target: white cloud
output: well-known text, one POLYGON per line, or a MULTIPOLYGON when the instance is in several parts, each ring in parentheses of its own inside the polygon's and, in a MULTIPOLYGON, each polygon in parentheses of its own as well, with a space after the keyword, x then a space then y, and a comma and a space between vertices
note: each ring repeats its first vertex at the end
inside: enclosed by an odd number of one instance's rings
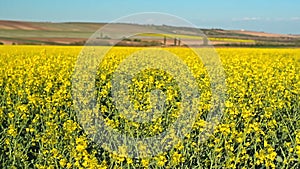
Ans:
POLYGON ((274 17, 276 18, 264 17, 265 18, 261 17, 244 17, 242 18, 233 18, 232 21, 300 21, 300 17, 292 17, 288 18, 282 17, 274 17))
POLYGON ((253 21, 262 20, 262 18, 260 17, 245 17, 241 18, 234 18, 231 20, 236 21, 253 21))
POLYGON ((300 17, 291 17, 290 20, 295 21, 300 21, 300 17))

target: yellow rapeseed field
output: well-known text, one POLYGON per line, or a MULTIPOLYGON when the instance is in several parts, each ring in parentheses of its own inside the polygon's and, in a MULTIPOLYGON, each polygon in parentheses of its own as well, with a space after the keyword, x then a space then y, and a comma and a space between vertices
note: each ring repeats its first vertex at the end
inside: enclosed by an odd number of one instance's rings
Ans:
MULTIPOLYGON (((74 104, 72 96, 72 77, 77 57, 83 47, 33 46, 0 46, 0 168, 294 168, 300 168, 300 49, 217 48, 217 50, 223 65, 226 77, 226 94, 225 107, 220 120, 213 132, 207 135, 207 139, 203 140, 203 131, 208 122, 205 120, 211 106, 210 81, 203 65, 196 64, 192 53, 185 48, 164 48, 164 50, 178 54, 190 68, 199 86, 200 96, 198 114, 190 132, 174 146, 164 152, 143 158, 133 158, 128 155, 128 146, 118 146, 118 152, 112 152, 92 140, 82 126, 74 109, 74 104)), ((144 110, 151 109, 150 102, 149 90, 159 89, 165 93, 165 112, 148 123, 140 123, 132 121, 119 112, 111 98, 111 76, 126 54, 139 49, 135 48, 116 47, 99 66, 95 83, 97 99, 100 114, 107 125, 125 134, 137 137, 151 137, 165 131, 178 118, 181 101, 181 97, 177 82, 171 75, 161 70, 153 69, 146 69, 136 75, 129 86, 129 98, 135 110, 144 110)))

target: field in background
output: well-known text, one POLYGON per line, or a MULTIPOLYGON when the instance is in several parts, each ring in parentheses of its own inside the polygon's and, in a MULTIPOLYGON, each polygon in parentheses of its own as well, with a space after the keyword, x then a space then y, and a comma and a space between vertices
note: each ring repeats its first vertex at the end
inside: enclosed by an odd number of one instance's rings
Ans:
MULTIPOLYGON (((135 159, 126 157, 126 146, 119 147, 119 156, 103 149, 88 139, 77 119, 73 104, 71 93, 71 79, 75 62, 82 47, 46 46, 0 46, 0 168, 49 168, 113 168, 117 167, 126 168, 193 168, 291 168, 300 166, 300 92, 300 51, 296 49, 217 48, 225 70, 227 90, 225 108, 222 119, 213 132, 205 142, 201 142, 201 134, 207 123, 205 119, 210 106, 210 89, 208 76, 203 66, 195 67, 193 56, 186 48, 162 48, 165 50, 173 52, 180 56, 191 69, 201 90, 201 99, 198 116, 191 133, 186 135, 184 139, 168 151, 151 158, 135 159)), ((150 70, 142 72, 135 79, 131 87, 139 90, 131 92, 131 100, 137 109, 145 109, 149 104, 148 99, 139 99, 146 96, 145 89, 153 88, 164 89, 168 98, 168 105, 163 116, 146 125, 133 122, 121 116, 111 103, 110 97, 111 87, 110 81, 111 75, 120 62, 129 52, 136 51, 141 48, 126 48, 116 47, 98 72, 97 80, 98 98, 102 105, 100 112, 105 119, 106 124, 125 133, 135 136, 152 136, 168 129, 168 124, 174 121, 178 114, 178 106, 180 99, 176 86, 171 77, 163 72, 150 70), (155 81, 143 81, 151 78, 155 81)), ((43 33, 44 36, 55 35, 62 35, 55 32, 43 33)), ((48 25, 40 24, 50 30, 52 24, 48 25)), ((24 32, 19 31, 20 35, 29 35, 24 32)), ((52 29, 65 29, 58 26, 52 29)), ((75 29, 73 24, 70 28, 75 29)), ((82 36, 88 35, 83 32, 82 36)), ((1 35, 5 35, 5 30, 1 35)))
MULTIPOLYGON (((96 31, 106 24, 104 23, 62 23, 40 22, 30 22, 8 21, 0 21, 0 43, 7 44, 16 44, 23 45, 21 44, 44 45, 84 45, 86 40, 96 31)), ((211 29, 201 29, 205 35, 207 35, 212 44, 216 46, 226 46, 259 47, 300 47, 300 35, 287 35, 275 34, 242 30, 233 30, 211 29)), ((122 30, 121 28, 127 29, 126 27, 130 25, 132 29, 137 29, 141 32, 147 33, 150 30, 163 30, 173 37, 178 37, 195 36, 198 29, 194 28, 180 27, 175 27, 164 25, 145 25, 123 24, 116 24, 110 28, 122 30)), ((138 46, 154 46, 161 45, 163 38, 157 43, 152 44, 140 42, 147 39, 140 38, 140 41, 123 43, 123 45, 138 46)), ((169 42, 169 46, 173 45, 173 39, 169 42)))

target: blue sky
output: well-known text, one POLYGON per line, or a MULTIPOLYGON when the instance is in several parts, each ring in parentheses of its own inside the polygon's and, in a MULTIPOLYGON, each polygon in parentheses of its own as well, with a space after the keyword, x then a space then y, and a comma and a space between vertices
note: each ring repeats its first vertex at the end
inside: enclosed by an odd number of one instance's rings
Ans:
POLYGON ((45 21, 58 22, 73 21, 96 22, 108 22, 133 13, 144 12, 164 12, 184 18, 201 28, 243 29, 268 32, 294 34, 300 34, 300 1, 296 0, 192 0, 188 1, 178 0, 117 0, 109 0, 105 1, 97 0, 0 0, 0 19, 5 20, 45 21))

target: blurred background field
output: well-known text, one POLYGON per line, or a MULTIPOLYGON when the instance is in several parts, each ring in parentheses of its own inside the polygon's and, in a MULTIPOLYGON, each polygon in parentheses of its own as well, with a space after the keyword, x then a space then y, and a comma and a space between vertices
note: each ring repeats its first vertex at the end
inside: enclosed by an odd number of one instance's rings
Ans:
MULTIPOLYGON (((96 31, 107 23, 71 22, 33 22, 0 20, 0 42, 4 44, 35 45, 84 45, 87 39, 96 31)), ((240 47, 300 47, 300 35, 293 35, 269 33, 243 30, 203 29, 202 29, 201 30, 208 38, 211 44, 215 46, 240 47)), ((195 36, 200 29, 187 27, 178 27, 163 25, 146 25, 124 24, 115 24, 111 28, 120 29, 125 26, 131 25, 131 29, 137 29, 145 35, 151 29, 167 31, 169 36, 180 38, 185 38, 188 36, 193 39, 198 39, 195 36)), ((145 40, 150 41, 152 39, 141 37, 138 42, 133 39, 127 39, 127 43, 122 46, 141 46, 146 45, 141 41, 145 40), (133 42, 128 42, 130 40, 133 42)), ((151 45, 153 46, 160 46, 163 42, 163 37, 157 43, 151 45)), ((173 38, 168 40, 168 46, 174 45, 173 38)), ((111 38, 98 34, 99 38, 111 38)))

